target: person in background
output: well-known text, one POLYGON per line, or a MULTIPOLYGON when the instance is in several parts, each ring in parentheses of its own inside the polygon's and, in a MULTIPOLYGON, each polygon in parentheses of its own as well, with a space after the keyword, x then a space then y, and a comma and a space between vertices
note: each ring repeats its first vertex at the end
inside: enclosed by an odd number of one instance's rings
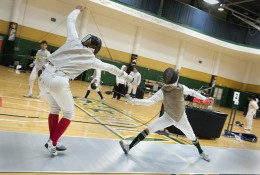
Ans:
POLYGON ((17 27, 17 23, 11 22, 9 32, 8 40, 11 41, 15 41, 17 27))
POLYGON ((130 82, 128 86, 128 90, 127 94, 131 94, 132 92, 132 95, 135 99, 136 95, 137 87, 140 85, 141 81, 141 75, 138 71, 136 67, 134 67, 132 73, 131 71, 130 76, 134 77, 134 81, 131 83, 130 82))
MULTIPOLYGON (((36 56, 35 55, 36 60, 29 66, 33 68, 30 75, 29 82, 29 87, 28 92, 23 96, 29 98, 33 97, 32 96, 32 93, 35 80, 38 76, 38 73, 42 68, 48 62, 46 57, 50 55, 50 53, 47 49, 48 45, 47 41, 42 41, 40 44, 41 49, 37 51, 36 56)), ((36 98, 40 98, 41 94, 40 93, 40 89, 36 97, 36 98)))
POLYGON ((127 70, 127 74, 130 74, 133 70, 134 66, 135 68, 137 64, 137 60, 135 59, 133 59, 129 65, 128 69, 127 70))
POLYGON ((256 113, 256 112, 259 108, 258 103, 259 100, 253 95, 249 95, 248 98, 249 102, 248 109, 248 111, 246 116, 247 126, 243 129, 251 131, 252 129, 253 118, 256 113))
POLYGON ((217 78, 217 76, 213 75, 211 81, 209 85, 209 87, 212 87, 208 90, 210 91, 208 92, 210 97, 213 97, 214 96, 214 92, 217 78))
POLYGON ((89 95, 91 90, 96 90, 98 94, 100 97, 100 101, 102 104, 105 100, 100 90, 101 74, 101 70, 97 69, 95 69, 93 74, 92 77, 93 78, 89 86, 88 85, 88 89, 84 98, 82 98, 82 100, 86 100, 87 99, 89 95))
MULTIPOLYGON (((114 91, 113 89, 114 93, 113 96, 113 100, 118 99, 116 100, 120 100, 121 96, 123 93, 123 89, 126 85, 126 83, 125 79, 122 78, 118 76, 116 76, 116 83, 114 87, 114 91)), ((126 72, 127 71, 127 67, 124 65, 122 65, 121 70, 126 72)))

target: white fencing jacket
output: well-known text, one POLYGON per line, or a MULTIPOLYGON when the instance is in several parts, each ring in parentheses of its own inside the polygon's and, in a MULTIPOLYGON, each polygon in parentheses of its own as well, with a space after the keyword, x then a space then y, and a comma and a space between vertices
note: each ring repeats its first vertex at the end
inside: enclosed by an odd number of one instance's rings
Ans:
MULTIPOLYGON (((122 84, 126 85, 126 80, 124 78, 117 76, 116 77, 116 84, 122 84)), ((127 67, 125 65, 122 65, 121 70, 123 70, 127 67)))
POLYGON ((65 44, 61 46, 58 50, 48 57, 48 59, 55 67, 57 71, 61 71, 65 73, 70 79, 74 79, 75 78, 79 75, 86 70, 91 69, 98 69, 110 72, 112 74, 126 78, 128 76, 124 72, 116 67, 116 66, 105 63, 96 58, 92 51, 86 47, 82 46, 81 40, 79 40, 75 25, 76 24, 76 20, 80 12, 80 10, 79 9, 75 9, 68 15, 67 20, 67 40, 65 44))
POLYGON ((134 76, 134 82, 133 80, 132 85, 139 86, 141 82, 141 74, 138 72, 134 73, 136 72, 131 72, 130 74, 133 78, 134 76))
POLYGON ((46 65, 48 61, 47 58, 50 54, 50 53, 47 49, 43 50, 41 49, 37 51, 36 55, 36 59, 34 63, 36 67, 37 73, 41 68, 42 70, 42 67, 46 65))
POLYGON ((258 99, 254 100, 252 100, 249 102, 248 109, 248 113, 252 113, 254 115, 259 108, 258 104, 256 103, 258 103, 258 99))

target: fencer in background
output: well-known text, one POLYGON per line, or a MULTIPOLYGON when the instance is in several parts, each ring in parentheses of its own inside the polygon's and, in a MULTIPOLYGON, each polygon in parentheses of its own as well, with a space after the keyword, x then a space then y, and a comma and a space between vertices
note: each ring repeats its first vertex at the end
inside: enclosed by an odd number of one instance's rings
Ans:
MULTIPOLYGON (((42 69, 43 65, 44 67, 46 63, 47 65, 47 56, 51 55, 50 54, 50 53, 47 49, 48 43, 46 41, 42 41, 40 44, 41 49, 37 51, 35 58, 36 58, 35 61, 29 66, 34 66, 30 75, 29 80, 29 88, 28 92, 23 96, 26 97, 32 97, 34 83, 36 78, 38 77, 38 71, 42 69)), ((36 98, 40 98, 40 89, 36 97, 36 98)))
POLYGON ((135 98, 136 96, 137 87, 140 85, 141 81, 141 75, 138 71, 136 67, 134 67, 132 73, 131 71, 130 76, 134 77, 134 81, 133 82, 128 84, 128 90, 127 94, 131 94, 132 92, 132 97, 135 98))
POLYGON ((144 130, 129 144, 121 140, 119 143, 126 155, 136 144, 145 139, 149 134, 168 127, 172 125, 181 130, 196 147, 201 157, 206 161, 210 161, 209 156, 205 154, 200 145, 187 118, 185 110, 184 95, 190 95, 198 98, 202 100, 208 99, 202 95, 194 90, 190 89, 183 85, 178 83, 179 75, 175 70, 171 68, 167 68, 163 73, 163 77, 165 85, 151 97, 147 99, 140 99, 132 98, 128 95, 125 97, 132 103, 139 105, 144 105, 149 106, 155 104, 156 102, 163 101, 164 113, 161 117, 157 119, 144 130))
MULTIPOLYGON (((113 92, 114 92, 113 96, 113 100, 118 99, 116 100, 120 100, 121 96, 122 93, 123 95, 123 89, 126 85, 126 83, 125 79, 124 79, 121 77, 116 76, 116 82, 114 86, 113 92)), ((121 70, 126 72, 127 71, 127 67, 124 65, 122 65, 121 70)))
POLYGON ((129 65, 127 71, 126 71, 129 75, 133 70, 133 68, 137 66, 137 60, 135 59, 133 59, 129 65))
POLYGON ((249 101, 248 110, 246 117, 247 125, 244 129, 246 130, 250 130, 248 131, 252 130, 253 117, 256 115, 256 112, 259 108, 258 104, 259 100, 253 95, 249 95, 248 98, 249 101))
POLYGON ((95 69, 93 74, 92 77, 92 82, 91 80, 89 87, 88 85, 88 89, 84 98, 82 98, 82 100, 86 100, 88 97, 91 91, 92 90, 96 90, 101 99, 100 101, 102 104, 105 100, 100 90, 101 86, 100 87, 101 77, 101 70, 97 69, 95 69))
POLYGON ((39 85, 43 95, 50 105, 50 111, 48 121, 50 137, 45 146, 53 156, 57 156, 57 143, 59 139, 67 129, 71 122, 74 116, 74 100, 70 89, 69 80, 72 80, 85 71, 89 69, 95 69, 107 71, 117 76, 124 78, 128 82, 132 82, 134 78, 127 74, 113 65, 105 63, 95 57, 95 53, 96 55, 102 47, 102 43, 100 38, 90 34, 86 36, 81 40, 79 38, 76 29, 76 21, 79 14, 85 10, 85 7, 80 5, 67 16, 67 39, 65 44, 63 45, 51 55, 48 58, 49 63, 43 71, 39 79, 39 85), (63 116, 59 121, 59 114, 62 110, 63 116))

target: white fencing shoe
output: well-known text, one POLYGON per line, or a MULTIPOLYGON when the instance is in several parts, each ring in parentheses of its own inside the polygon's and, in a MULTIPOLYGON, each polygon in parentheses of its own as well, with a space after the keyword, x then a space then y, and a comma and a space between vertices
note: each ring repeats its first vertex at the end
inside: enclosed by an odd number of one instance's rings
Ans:
POLYGON ((210 159, 208 155, 203 152, 199 155, 203 158, 203 159, 209 162, 210 162, 210 159))
MULTIPOLYGON (((57 156, 57 150, 56 150, 56 146, 53 145, 52 141, 49 139, 49 141, 47 142, 47 149, 48 149, 48 151, 52 154, 52 156, 57 156)), ((45 144, 46 145, 46 144, 45 144)), ((46 146, 45 147, 46 147, 46 146)))
POLYGON ((129 144, 123 142, 125 141, 121 140, 120 139, 119 143, 125 154, 128 154, 129 150, 129 144))
POLYGON ((24 96, 24 97, 31 98, 32 96, 32 94, 28 93, 27 92, 24 96))

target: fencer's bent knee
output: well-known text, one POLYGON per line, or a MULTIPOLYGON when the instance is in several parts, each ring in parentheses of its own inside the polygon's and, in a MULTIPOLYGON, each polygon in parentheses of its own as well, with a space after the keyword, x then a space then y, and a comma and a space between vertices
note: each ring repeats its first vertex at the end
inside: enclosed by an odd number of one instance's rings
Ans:
POLYGON ((72 112, 63 112, 63 118, 65 118, 69 120, 72 120, 74 117, 74 111, 70 111, 72 112))
POLYGON ((50 111, 51 114, 59 114, 61 112, 61 108, 57 106, 53 107, 55 106, 51 106, 50 111))

